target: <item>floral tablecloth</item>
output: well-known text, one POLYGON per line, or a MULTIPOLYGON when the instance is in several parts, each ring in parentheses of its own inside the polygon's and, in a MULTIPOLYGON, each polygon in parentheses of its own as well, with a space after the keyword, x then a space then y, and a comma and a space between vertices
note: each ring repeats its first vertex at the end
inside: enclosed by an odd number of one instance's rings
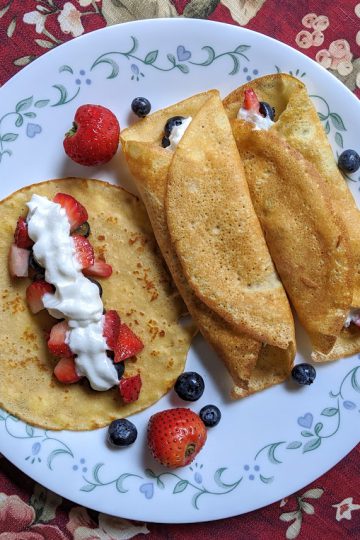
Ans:
MULTIPOLYGON (((105 26, 138 19, 162 17, 183 17, 204 18, 247 27, 273 37, 303 52, 327 69, 360 98, 360 3, 355 0, 86 0, 0 0, 0 86, 26 65, 50 49, 85 33, 105 26)), ((263 509, 241 516, 209 523, 186 525, 169 525, 136 523, 94 512, 65 500, 32 481, 19 471, 4 458, 0 456, 0 540, 117 540, 148 535, 149 539, 167 538, 175 540, 218 538, 231 539, 301 539, 328 538, 332 540, 360 537, 360 444, 331 471, 294 495, 263 509)))

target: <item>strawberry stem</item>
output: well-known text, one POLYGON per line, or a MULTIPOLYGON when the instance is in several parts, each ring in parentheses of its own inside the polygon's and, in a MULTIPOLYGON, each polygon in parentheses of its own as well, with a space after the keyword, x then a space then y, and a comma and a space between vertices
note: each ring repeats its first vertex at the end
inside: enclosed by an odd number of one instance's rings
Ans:
POLYGON ((76 133, 77 129, 78 126, 77 126, 76 122, 73 122, 72 128, 68 131, 66 132, 65 137, 71 137, 76 133))

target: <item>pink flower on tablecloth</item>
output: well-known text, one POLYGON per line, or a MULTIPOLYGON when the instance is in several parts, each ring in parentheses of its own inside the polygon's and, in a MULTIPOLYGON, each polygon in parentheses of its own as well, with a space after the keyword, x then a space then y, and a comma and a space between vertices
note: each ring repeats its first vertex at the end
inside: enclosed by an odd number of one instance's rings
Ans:
POLYGON ((81 14, 72 3, 66 2, 57 18, 60 25, 61 30, 66 34, 71 33, 73 37, 77 37, 84 33, 84 28, 81 21, 81 14))
POLYGON ((297 35, 295 39, 296 42, 298 46, 305 49, 310 48, 313 44, 313 37, 311 33, 309 31, 305 30, 301 30, 297 35))
POLYGON ((95 522, 89 516, 86 509, 82 507, 73 507, 69 514, 69 521, 66 527, 73 536, 73 540, 125 540, 130 539, 139 534, 147 534, 150 532, 145 525, 137 525, 127 520, 100 513, 98 527, 95 522))
POLYGON ((330 68, 332 60, 332 59, 331 55, 327 49, 323 49, 319 51, 318 51, 315 57, 316 61, 320 64, 326 69, 330 68))
POLYGON ((34 508, 28 505, 16 495, 9 496, 0 492, 0 540, 66 540, 66 538, 57 526, 45 524, 34 524, 35 514, 34 508))
POLYGON ((328 17, 324 15, 321 15, 317 17, 316 18, 313 22, 312 28, 315 30, 321 31, 321 32, 325 30, 329 27, 329 21, 328 17))
POLYGON ((360 508, 360 504, 353 504, 353 499, 354 498, 350 497, 345 499, 339 503, 331 506, 337 509, 336 512, 336 519, 337 521, 341 521, 343 519, 351 520, 352 518, 351 512, 355 510, 359 510, 360 508))
POLYGON ((35 25, 35 29, 38 34, 40 34, 44 31, 45 27, 46 16, 38 11, 30 11, 32 12, 25 13, 23 17, 23 21, 27 24, 31 24, 35 25))
POLYGON ((315 21, 318 17, 317 14, 313 13, 309 13, 303 17, 302 22, 303 26, 307 28, 313 28, 313 25, 315 21))
POLYGON ((324 40, 324 34, 319 30, 314 30, 316 31, 312 32, 313 44, 315 46, 320 46, 323 44, 324 40))
POLYGON ((339 39, 332 42, 329 47, 329 51, 332 56, 339 59, 345 58, 345 56, 351 54, 350 50, 350 46, 347 40, 343 39, 339 39))

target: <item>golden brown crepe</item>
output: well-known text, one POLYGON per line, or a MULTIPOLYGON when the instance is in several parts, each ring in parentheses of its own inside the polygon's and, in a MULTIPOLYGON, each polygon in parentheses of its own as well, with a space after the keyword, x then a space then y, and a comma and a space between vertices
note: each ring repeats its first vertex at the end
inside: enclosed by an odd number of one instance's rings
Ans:
POLYGON ((359 212, 344 179, 338 170, 331 148, 314 107, 303 84, 285 73, 260 78, 237 89, 224 99, 224 104, 232 123, 240 154, 244 160, 250 189, 255 208, 263 227, 270 251, 286 290, 312 340, 315 351, 312 357, 318 361, 331 360, 360 351, 360 331, 353 328, 350 340, 342 326, 351 306, 357 306, 360 287, 360 232, 359 212), (276 110, 275 124, 267 131, 253 130, 254 125, 235 119, 242 104, 244 92, 246 88, 252 88, 260 100, 269 102, 276 110), (336 342, 339 335, 345 332, 347 337, 336 342))
POLYGON ((0 202, 1 216, 0 255, 3 265, 0 280, 2 321, 0 361, 0 406, 24 421, 49 429, 86 430, 104 426, 114 419, 128 416, 153 404, 172 387, 177 377, 183 370, 194 329, 186 329, 177 323, 186 308, 173 286, 157 248, 145 208, 138 198, 119 188, 101 181, 67 178, 42 183, 24 188, 0 202), (101 280, 104 308, 117 310, 122 320, 131 327, 144 343, 144 349, 139 355, 125 362, 125 376, 140 373, 143 384, 138 401, 124 405, 116 388, 103 392, 93 391, 86 381, 70 385, 60 384, 52 374, 56 360, 48 354, 44 331, 49 330, 56 321, 43 311, 37 315, 31 314, 26 304, 25 291, 30 281, 26 278, 11 279, 6 267, 9 247, 13 241, 14 228, 19 215, 26 215, 26 203, 34 193, 52 198, 57 192, 64 192, 73 196, 88 209, 91 231, 90 240, 98 256, 103 256, 114 267, 111 278, 101 280))
MULTIPOLYGON (((282 381, 289 375, 295 351, 295 344, 290 311, 286 313, 285 325, 288 325, 290 338, 287 348, 283 349, 262 345, 261 338, 256 340, 241 331, 239 327, 228 321, 218 312, 201 300, 185 276, 183 268, 170 237, 165 212, 165 199, 169 173, 173 156, 177 153, 161 147, 164 126, 168 118, 178 115, 195 118, 208 101, 215 98, 219 103, 218 92, 210 91, 190 98, 173 106, 153 114, 122 132, 121 139, 125 155, 149 214, 157 240, 177 286, 194 320, 207 341, 212 345, 227 367, 235 383, 232 393, 233 397, 242 397, 282 381), (268 364, 272 363, 272 369, 257 370, 256 366, 265 358, 270 358, 268 364)), ((209 146, 209 151, 213 144, 213 140, 209 146)), ((239 158, 235 158, 237 167, 239 158)), ((260 234, 260 243, 264 242, 260 234)), ((270 260, 269 267, 273 268, 270 260)), ((194 147, 191 152, 197 151, 194 147)))

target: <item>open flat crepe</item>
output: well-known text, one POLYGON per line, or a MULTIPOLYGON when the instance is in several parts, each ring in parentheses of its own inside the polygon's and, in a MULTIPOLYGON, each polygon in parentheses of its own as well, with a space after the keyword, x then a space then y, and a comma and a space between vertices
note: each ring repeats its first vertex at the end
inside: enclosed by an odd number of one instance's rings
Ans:
POLYGON ((301 321, 309 333, 314 347, 313 359, 318 361, 333 360, 359 351, 360 331, 354 327, 350 334, 342 327, 351 306, 357 306, 358 299, 360 248, 360 215, 353 198, 336 164, 331 148, 314 107, 303 84, 296 79, 283 73, 260 78, 237 89, 224 99, 224 105, 231 120, 240 155, 243 159, 254 206, 262 224, 271 254, 285 287, 301 321), (236 118, 243 101, 244 90, 252 87, 260 101, 267 101, 276 110, 275 123, 268 131, 253 130, 252 125, 236 118))
POLYGON ((43 183, 23 188, 0 202, 1 217, 0 256, 3 269, 0 276, 0 301, 2 322, 0 360, 0 406, 23 421, 48 429, 60 429, 81 430, 97 428, 108 424, 114 419, 128 416, 153 404, 171 388, 179 374, 183 371, 194 328, 185 328, 177 323, 186 308, 173 285, 157 247, 145 208, 139 199, 122 189, 102 181, 68 178, 43 183), (140 373, 143 384, 138 401, 127 404, 123 403, 117 388, 102 392, 92 390, 86 380, 70 385, 60 384, 52 374, 57 360, 48 354, 45 334, 57 321, 49 316, 45 310, 34 316, 27 307, 25 292, 30 280, 26 278, 10 278, 7 268, 8 253, 18 216, 27 214, 26 203, 33 193, 51 198, 58 192, 69 193, 88 209, 91 233, 89 238, 97 256, 103 256, 113 266, 113 275, 100 281, 103 288, 103 301, 105 308, 117 310, 122 320, 132 328, 144 343, 144 350, 134 358, 125 361, 125 376, 140 373))
MULTIPOLYGON (((220 141, 210 137, 206 142, 209 153, 219 151, 222 140, 222 125, 227 135, 231 135, 231 131, 216 91, 210 91, 196 96, 153 114, 122 132, 121 139, 125 155, 149 214, 157 240, 177 286, 194 320, 207 341, 212 345, 226 365, 234 381, 232 397, 242 397, 282 381, 287 377, 291 368, 295 350, 295 345, 292 316, 279 280, 277 279, 258 224, 253 211, 251 218, 254 224, 256 240, 252 250, 258 250, 263 258, 264 268, 259 268, 259 274, 272 275, 269 281, 277 292, 284 318, 271 328, 265 323, 267 337, 279 346, 264 345, 263 329, 256 329, 252 321, 250 312, 236 319, 231 313, 230 305, 220 305, 215 297, 209 294, 209 289, 201 292, 185 272, 184 260, 179 258, 176 247, 170 235, 165 209, 165 204, 168 181, 172 172, 172 161, 177 152, 160 147, 165 123, 171 117, 178 115, 194 118, 177 148, 186 143, 187 136, 194 130, 202 138, 201 129, 206 132, 214 119, 209 113, 215 108, 219 115, 215 121, 221 132, 220 141), (197 122, 197 116, 205 107, 208 113, 197 122), (206 127, 201 128, 202 120, 206 121, 206 127)), ((226 172, 222 161, 218 171, 219 175, 235 174, 234 181, 239 182, 239 175, 243 174, 237 152, 231 153, 230 159, 236 161, 226 164, 226 172)), ((185 167, 193 165, 192 158, 205 143, 198 140, 196 146, 188 147, 190 155, 185 167)), ((230 279, 234 279, 235 257, 227 262, 230 279)), ((247 209, 250 201, 246 184, 242 184, 246 201, 247 209)), ((264 306, 259 305, 260 311, 264 314, 264 306)), ((214 291, 214 281, 208 286, 214 291)), ((259 291, 254 287, 254 298, 259 291)), ((207 177, 204 170, 202 176, 207 177)))

